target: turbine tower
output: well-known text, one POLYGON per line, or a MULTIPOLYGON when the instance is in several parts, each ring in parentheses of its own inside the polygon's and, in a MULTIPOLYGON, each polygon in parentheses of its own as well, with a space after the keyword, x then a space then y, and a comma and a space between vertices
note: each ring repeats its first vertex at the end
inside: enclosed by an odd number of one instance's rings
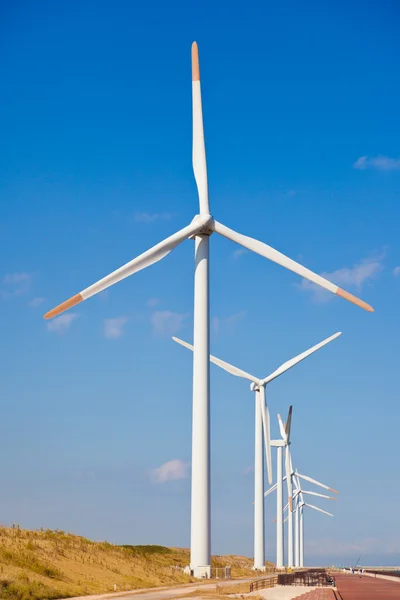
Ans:
POLYGON ((296 273, 306 279, 368 311, 374 311, 371 306, 264 243, 236 232, 216 220, 211 216, 209 204, 206 159, 203 124, 198 48, 195 41, 192 46, 192 96, 193 118, 193 169, 198 191, 199 203, 199 211, 190 224, 124 265, 46 313, 45 319, 51 318, 104 290, 114 284, 166 257, 174 248, 187 239, 195 240, 194 312, 193 400, 192 445, 191 552, 190 565, 194 577, 209 577, 211 572, 210 469, 210 450, 209 347, 209 238, 211 234, 216 233, 296 273))

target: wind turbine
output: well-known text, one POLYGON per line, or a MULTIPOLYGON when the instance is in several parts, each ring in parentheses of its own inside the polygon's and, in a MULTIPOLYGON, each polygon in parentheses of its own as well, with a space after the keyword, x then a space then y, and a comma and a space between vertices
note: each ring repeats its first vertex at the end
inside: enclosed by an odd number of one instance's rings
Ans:
MULTIPOLYGON (((292 502, 295 501, 296 507, 294 511, 295 515, 295 555, 294 566, 298 567, 304 566, 304 527, 303 508, 305 506, 333 517, 332 514, 304 501, 304 494, 335 501, 337 498, 302 489, 301 486, 300 477, 305 480, 330 491, 338 494, 338 491, 318 481, 307 476, 298 474, 298 471, 293 471, 292 462, 290 456, 290 470, 295 486, 295 490, 292 497, 292 502)), ((279 485, 275 484, 266 491, 264 495, 267 496, 277 489, 279 485)), ((289 500, 281 512, 282 516, 289 508, 289 500)), ((290 510, 283 522, 289 522, 290 518, 290 510)), ((279 507, 275 521, 278 523, 279 517, 279 507)), ((288 557, 288 566, 293 566, 289 564, 289 554, 288 557)), ((291 533, 293 540, 293 529, 291 533)), ((289 540, 289 530, 288 532, 288 542, 289 540)), ((283 540, 283 531, 281 538, 283 540)), ((282 479, 286 480, 287 476, 282 479)))
POLYGON ((373 308, 361 300, 262 242, 238 233, 217 221, 211 216, 209 204, 206 159, 203 124, 198 48, 195 41, 192 46, 192 94, 193 116, 193 168, 199 196, 199 212, 188 225, 137 257, 46 313, 44 317, 48 319, 56 316, 114 284, 166 257, 172 250, 185 240, 195 239, 194 316, 193 398, 192 423, 192 495, 191 518, 191 571, 195 577, 209 577, 211 572, 210 515, 210 456, 209 431, 209 237, 215 232, 276 263, 329 291, 371 312, 373 308))
POLYGON ((337 494, 340 492, 316 480, 301 474, 297 470, 293 473, 293 477, 296 483, 297 490, 295 494, 297 495, 296 518, 296 544, 297 566, 304 567, 304 523, 303 508, 305 506, 333 517, 334 515, 320 508, 305 502, 304 499, 303 494, 315 496, 330 500, 337 500, 337 498, 310 491, 306 491, 301 488, 301 483, 300 478, 337 494))
MULTIPOLYGON (((265 570, 264 511, 264 482, 262 436, 264 435, 268 480, 272 484, 272 470, 269 409, 266 404, 265 393, 266 385, 303 360, 342 334, 338 332, 304 352, 284 363, 272 373, 263 379, 258 378, 220 359, 210 355, 210 361, 231 374, 251 381, 250 389, 255 392, 255 468, 254 529, 254 570, 265 570)), ((194 346, 173 336, 174 341, 194 352, 194 346)), ((290 435, 290 420, 288 426, 288 435, 290 435)))
POLYGON ((281 440, 271 440, 271 446, 277 448, 277 483, 267 492, 263 495, 266 496, 272 491, 277 490, 277 512, 276 551, 276 566, 278 569, 284 567, 284 546, 283 523, 283 482, 287 477, 283 478, 282 457, 282 448, 286 449, 290 442, 290 432, 292 412, 292 406, 290 406, 286 423, 283 425, 279 414, 278 419, 281 436, 281 440))

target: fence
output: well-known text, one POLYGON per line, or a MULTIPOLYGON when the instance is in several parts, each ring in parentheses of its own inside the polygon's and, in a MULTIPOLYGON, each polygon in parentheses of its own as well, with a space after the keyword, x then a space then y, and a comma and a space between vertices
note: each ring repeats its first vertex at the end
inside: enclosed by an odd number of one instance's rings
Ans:
POLYGON ((254 580, 250 585, 250 593, 261 589, 271 588, 276 586, 278 582, 278 577, 269 577, 269 578, 254 580))
POLYGON ((278 584, 285 586, 301 585, 308 586, 316 586, 318 587, 330 585, 334 586, 334 579, 327 574, 326 570, 322 569, 309 569, 309 570, 292 573, 278 575, 278 584))
POLYGON ((211 578, 216 579, 231 579, 231 566, 227 566, 225 567, 212 567, 211 570, 211 578))

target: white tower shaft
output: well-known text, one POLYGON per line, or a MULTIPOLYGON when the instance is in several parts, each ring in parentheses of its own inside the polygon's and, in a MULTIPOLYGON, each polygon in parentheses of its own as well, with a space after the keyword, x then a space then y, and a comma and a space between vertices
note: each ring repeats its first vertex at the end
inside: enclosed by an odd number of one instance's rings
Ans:
POLYGON ((284 552, 283 518, 283 470, 282 447, 277 447, 277 528, 276 551, 276 568, 283 568, 284 558, 283 552, 284 552))
POLYGON ((209 235, 198 235, 195 239, 195 277, 194 300, 194 343, 193 366, 193 402, 192 425, 192 473, 191 514, 191 569, 195 577, 211 577, 211 528, 210 505, 210 397, 209 374, 209 235))
POLYGON ((300 554, 299 541, 300 543, 299 534, 299 520, 300 516, 299 515, 300 509, 299 505, 298 496, 297 497, 296 503, 295 520, 295 566, 298 567, 300 566, 300 554))
POLYGON ((299 551, 300 567, 304 567, 304 521, 303 510, 303 506, 300 506, 300 521, 299 525, 300 535, 299 551))
POLYGON ((255 394, 255 471, 254 469, 255 485, 254 516, 254 569, 265 570, 264 529, 264 499, 263 444, 263 437, 262 420, 260 398, 260 391, 257 390, 255 394))

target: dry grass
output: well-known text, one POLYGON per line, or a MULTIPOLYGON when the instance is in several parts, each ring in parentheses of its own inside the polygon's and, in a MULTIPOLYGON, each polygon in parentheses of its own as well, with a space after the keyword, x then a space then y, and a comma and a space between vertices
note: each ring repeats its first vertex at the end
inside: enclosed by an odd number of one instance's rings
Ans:
MULTIPOLYGON (((93 542, 87 539, 61 531, 42 530, 36 531, 21 530, 18 526, 10 528, 0 526, 0 600, 50 600, 81 595, 112 592, 116 583, 117 591, 193 582, 189 576, 185 575, 179 567, 185 567, 189 562, 189 551, 185 549, 156 546, 117 546, 104 542, 93 542)), ((227 556, 221 557, 213 557, 213 566, 232 566, 232 576, 251 575, 251 560, 245 557, 227 556)))

